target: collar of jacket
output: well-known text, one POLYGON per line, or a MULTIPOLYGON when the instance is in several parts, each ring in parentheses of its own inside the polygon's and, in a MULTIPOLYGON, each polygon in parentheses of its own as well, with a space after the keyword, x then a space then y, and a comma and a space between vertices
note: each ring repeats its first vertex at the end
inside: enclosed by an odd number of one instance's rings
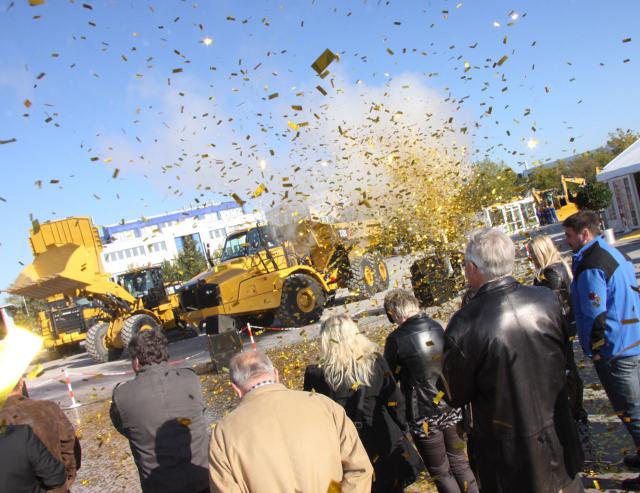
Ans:
POLYGON ((273 383, 256 388, 245 394, 241 400, 239 405, 242 405, 255 399, 264 394, 271 392, 277 391, 288 390, 283 384, 277 383, 273 383))
POLYGON ((519 283, 514 277, 510 276, 506 276, 501 278, 489 281, 482 285, 472 299, 475 299, 484 294, 514 286, 519 283))
POLYGON ((600 236, 598 236, 585 245, 572 256, 572 267, 574 272, 578 265, 590 250, 594 248, 597 243, 600 243, 600 236))
POLYGON ((171 369, 171 366, 168 361, 160 363, 142 366, 137 373, 136 376, 140 376, 161 371, 167 371, 171 369))
POLYGON ((420 324, 423 318, 428 318, 426 314, 422 312, 419 313, 410 317, 403 322, 398 328, 405 327, 409 327, 414 325, 415 324, 420 324))

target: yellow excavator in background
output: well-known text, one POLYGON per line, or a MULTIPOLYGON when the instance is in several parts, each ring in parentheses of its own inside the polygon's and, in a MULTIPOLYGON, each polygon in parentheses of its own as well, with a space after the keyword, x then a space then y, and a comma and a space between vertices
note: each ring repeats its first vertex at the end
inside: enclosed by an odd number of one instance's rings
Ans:
MULTIPOLYGON (((179 301, 176 294, 166 292, 160 267, 152 267, 137 269, 119 277, 118 283, 112 281, 103 268, 100 255, 103 247, 97 230, 89 217, 72 217, 67 219, 49 222, 38 225, 31 230, 29 239, 34 257, 34 261, 25 268, 7 291, 20 295, 43 300, 63 297, 74 300, 85 299, 94 304, 93 322, 86 332, 85 347, 90 356, 98 362, 105 362, 118 358, 133 336, 141 330, 187 328, 180 318, 179 301)), ((60 338, 60 331, 54 321, 55 336, 60 338)), ((73 315, 77 319, 80 315, 76 309, 73 315)))
POLYGON ((567 177, 561 175, 562 194, 559 194, 555 188, 540 190, 532 189, 531 192, 537 205, 544 208, 551 204, 555 207, 558 220, 561 222, 572 214, 578 212, 578 208, 575 202, 575 193, 569 189, 569 184, 574 184, 580 187, 586 185, 586 179, 577 177, 567 177))
POLYGON ((222 251, 221 262, 181 286, 178 291, 184 320, 215 334, 221 316, 233 318, 237 329, 248 322, 264 326, 271 325, 276 318, 284 327, 303 326, 319 319, 325 305, 335 297, 337 289, 346 288, 358 298, 368 298, 389 287, 389 276, 385 260, 373 250, 380 240, 381 229, 379 223, 372 221, 332 224, 305 219, 286 226, 262 225, 228 235, 222 251))

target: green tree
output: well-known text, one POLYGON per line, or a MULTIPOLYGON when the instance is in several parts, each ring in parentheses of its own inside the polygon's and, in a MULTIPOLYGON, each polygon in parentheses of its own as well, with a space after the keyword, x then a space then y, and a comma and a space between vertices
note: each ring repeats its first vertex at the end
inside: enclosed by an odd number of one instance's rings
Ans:
POLYGON ((35 299, 16 295, 9 295, 6 299, 6 303, 16 306, 16 311, 14 315, 14 320, 17 325, 39 332, 38 312, 45 310, 47 306, 45 301, 35 299))
POLYGON ((173 261, 164 261, 161 265, 163 276, 165 282, 185 282, 207 269, 207 262, 203 253, 198 249, 195 241, 190 237, 185 237, 182 250, 173 261))
POLYGON ((561 176, 563 173, 564 165, 563 163, 559 163, 554 166, 541 166, 536 168, 527 178, 527 184, 528 188, 534 188, 539 190, 554 189, 559 188, 561 183, 561 176))
POLYGON ((607 147, 614 156, 616 156, 622 152, 640 138, 640 133, 635 132, 630 129, 624 130, 621 128, 617 128, 616 131, 609 134, 609 138, 607 142, 607 147))
POLYGON ((586 209, 596 211, 600 211, 605 209, 610 206, 612 199, 612 192, 606 183, 598 182, 594 181, 580 188, 576 197, 576 203, 581 210, 586 209))
POLYGON ((497 163, 487 159, 476 163, 472 166, 472 173, 463 192, 469 202, 477 210, 495 203, 508 202, 516 198, 522 194, 523 190, 523 184, 514 171, 504 163, 497 163))

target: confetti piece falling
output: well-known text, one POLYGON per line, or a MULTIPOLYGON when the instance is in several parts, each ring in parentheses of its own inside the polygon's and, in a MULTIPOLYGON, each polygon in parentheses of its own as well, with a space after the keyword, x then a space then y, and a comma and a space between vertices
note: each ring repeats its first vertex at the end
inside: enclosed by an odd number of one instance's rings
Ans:
POLYGON ((318 75, 322 74, 332 62, 336 59, 336 55, 329 49, 325 49, 323 53, 312 63, 311 67, 316 71, 318 75))

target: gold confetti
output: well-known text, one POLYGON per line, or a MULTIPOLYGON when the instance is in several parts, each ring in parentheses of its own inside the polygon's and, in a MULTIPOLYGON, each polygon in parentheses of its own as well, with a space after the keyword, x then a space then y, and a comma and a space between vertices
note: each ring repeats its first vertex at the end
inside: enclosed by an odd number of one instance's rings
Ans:
POLYGON ((175 420, 179 423, 184 426, 187 427, 191 424, 192 421, 189 418, 179 417, 175 420))
POLYGON ((206 45, 204 46, 209 46, 213 43, 213 39, 209 37, 206 37, 202 39, 202 44, 206 45))
POLYGON ((327 493, 341 493, 341 484, 338 482, 332 480, 329 485, 327 491, 327 493))
POLYGON ((295 123, 291 121, 288 121, 287 125, 293 130, 296 131, 299 129, 299 126, 295 123))
POLYGON ((323 53, 313 62, 311 66, 319 75, 323 73, 330 64, 336 59, 336 55, 329 49, 325 49, 323 53))
POLYGON ((23 103, 26 108, 30 108, 32 104, 30 100, 29 99, 25 99, 23 103))
POLYGON ((275 92, 277 93, 273 93, 268 96, 268 99, 271 100, 277 98, 279 95, 279 93, 275 92))
POLYGON ((253 198, 257 198, 261 196, 267 189, 265 185, 266 184, 260 184, 253 193, 253 198))
POLYGON ((427 434, 429 433, 429 425, 427 421, 425 420, 422 425, 424 433, 427 434))
POLYGON ((246 203, 245 201, 241 199, 239 195, 235 193, 232 193, 231 196, 237 204, 241 207, 246 203))
POLYGON ((45 3, 45 0, 29 0, 29 5, 33 7, 33 6, 37 6, 42 5, 45 3))
POLYGON ((505 55, 501 57, 497 63, 497 66, 501 66, 508 58, 508 55, 505 55))
POLYGON ((442 398, 445 394, 443 391, 439 391, 433 400, 434 404, 438 405, 442 398))

